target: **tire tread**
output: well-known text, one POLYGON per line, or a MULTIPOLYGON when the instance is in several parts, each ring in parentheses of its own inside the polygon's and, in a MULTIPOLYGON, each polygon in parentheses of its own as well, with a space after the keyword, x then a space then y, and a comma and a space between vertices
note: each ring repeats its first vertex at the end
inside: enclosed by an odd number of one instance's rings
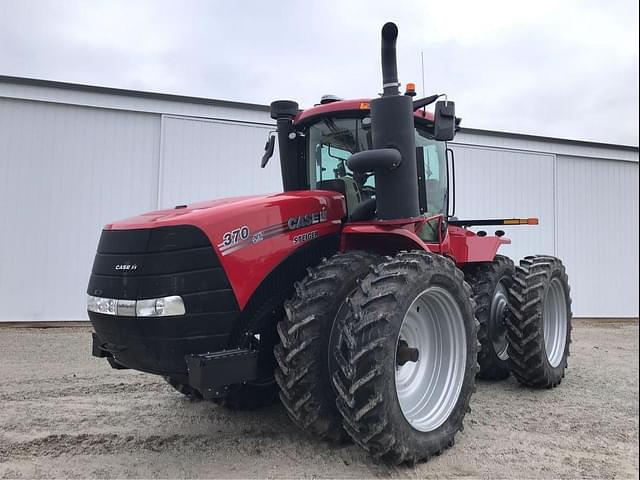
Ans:
MULTIPOLYGON (((452 261, 445 257, 420 251, 400 252, 394 258, 386 257, 384 261, 371 269, 371 274, 364 278, 359 287, 351 297, 350 312, 340 325, 341 333, 334 355, 339 367, 333 374, 333 381, 338 393, 336 404, 343 418, 343 427, 352 439, 376 459, 394 465, 405 463, 414 464, 419 461, 425 461, 452 445, 455 434, 463 429, 462 423, 465 413, 470 410, 469 403, 473 388, 469 389, 462 408, 451 414, 455 427, 443 433, 432 450, 418 451, 408 446, 388 419, 387 407, 382 393, 390 380, 380 367, 388 359, 382 346, 391 333, 385 312, 394 312, 401 307, 396 293, 428 270, 436 269, 455 281, 468 296, 471 307, 471 312, 475 311, 475 303, 471 297, 471 290, 452 261)), ((477 345, 475 340, 470 348, 475 359, 477 345)), ((473 319, 473 339, 477 334, 477 321, 473 319)), ((474 362, 472 380, 477 370, 477 364, 474 362)))
POLYGON ((336 408, 332 390, 329 375, 321 363, 329 355, 323 342, 332 327, 333 317, 329 314, 337 308, 337 295, 347 289, 352 290, 355 286, 356 279, 366 274, 370 265, 379 260, 378 256, 367 252, 351 251, 323 259, 319 265, 308 269, 308 276, 295 284, 295 296, 285 303, 285 317, 276 325, 280 341, 274 348, 277 365, 275 376, 280 392, 280 398, 292 421, 308 432, 331 441, 339 441, 345 438, 342 428, 341 417, 336 408))
POLYGON ((568 364, 569 348, 571 341, 572 318, 570 292, 567 275, 563 264, 559 259, 546 255, 526 256, 516 268, 516 277, 509 294, 510 298, 508 313, 506 317, 507 337, 509 344, 509 367, 515 378, 524 386, 536 388, 553 388, 560 384, 568 364), (559 277, 565 289, 568 313, 567 320, 567 339, 564 356, 557 368, 552 368, 547 361, 544 341, 543 326, 544 293, 553 276, 559 277))

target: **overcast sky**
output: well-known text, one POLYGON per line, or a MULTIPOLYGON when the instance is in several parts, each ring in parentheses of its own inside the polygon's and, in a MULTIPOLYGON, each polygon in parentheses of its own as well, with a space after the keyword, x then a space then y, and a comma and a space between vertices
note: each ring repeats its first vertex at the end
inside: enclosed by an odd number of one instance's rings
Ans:
POLYGON ((395 21, 399 27, 399 81, 416 83, 422 94, 421 55, 424 51, 426 94, 446 92, 457 104, 457 114, 463 118, 463 126, 625 144, 638 145, 638 0, 582 1, 378 1, 258 1, 62 0, 56 1, 0 0, 0 74, 172 93, 265 104, 277 98, 292 98, 304 108, 317 102, 324 92, 348 98, 375 96, 381 89, 379 58, 380 28, 385 21, 395 21))

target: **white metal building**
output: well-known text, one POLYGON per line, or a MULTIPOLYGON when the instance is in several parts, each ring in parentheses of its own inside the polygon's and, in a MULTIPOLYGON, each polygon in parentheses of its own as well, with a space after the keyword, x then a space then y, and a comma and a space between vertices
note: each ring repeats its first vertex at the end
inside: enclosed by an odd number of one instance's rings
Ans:
MULTIPOLYGON (((273 160, 264 171, 258 167, 264 143, 273 125, 266 106, 0 76, 0 321, 85 320, 85 290, 101 228, 107 222, 149 210, 216 197, 279 191, 281 187, 279 163, 273 160)), ((515 259, 531 253, 550 253, 563 259, 569 272, 576 317, 638 317, 638 215, 638 147, 623 146, 469 129, 463 129, 452 144, 456 155, 457 215, 461 218, 539 216, 541 226, 505 228, 514 243, 503 251, 515 259)))

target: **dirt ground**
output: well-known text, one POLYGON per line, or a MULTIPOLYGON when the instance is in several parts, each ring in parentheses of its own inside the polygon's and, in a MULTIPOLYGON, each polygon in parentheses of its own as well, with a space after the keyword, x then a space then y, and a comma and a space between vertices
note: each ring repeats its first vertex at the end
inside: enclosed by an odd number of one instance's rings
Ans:
POLYGON ((412 467, 392 468, 374 463, 354 445, 332 446, 305 435, 292 425, 279 405, 255 412, 233 413, 207 402, 191 402, 172 390, 159 378, 137 372, 111 370, 106 361, 91 357, 89 328, 29 329, 0 328, 0 478, 29 477, 67 477, 90 478, 127 477, 195 477, 396 478, 445 478, 456 477, 515 478, 638 477, 638 375, 638 323, 601 323, 576 321, 569 372, 559 389, 537 391, 522 388, 512 379, 496 383, 479 383, 463 433, 458 436, 456 446, 430 462, 412 467))

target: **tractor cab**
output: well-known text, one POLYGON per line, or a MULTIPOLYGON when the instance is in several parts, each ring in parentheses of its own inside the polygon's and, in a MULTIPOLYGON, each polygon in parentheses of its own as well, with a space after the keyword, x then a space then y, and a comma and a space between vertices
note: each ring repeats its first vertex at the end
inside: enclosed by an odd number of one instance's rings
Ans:
MULTIPOLYGON (((376 219, 376 176, 373 171, 354 171, 349 165, 349 158, 355 154, 373 149, 372 126, 369 100, 332 100, 297 113, 286 126, 286 135, 279 136, 283 176, 285 190, 329 190, 344 194, 348 221, 360 221, 376 219), (296 175, 289 175, 295 169, 296 175)), ((417 174, 416 179, 419 203, 419 214, 430 217, 441 215, 446 219, 449 212, 449 181, 450 163, 445 140, 436 140, 433 115, 421 109, 414 112, 414 134, 417 174)), ((280 101, 272 103, 272 116, 278 119, 285 107, 291 108, 293 102, 280 101)), ((424 241, 433 240, 432 229, 426 229, 424 241)), ((266 142, 268 151, 272 142, 266 142)))

